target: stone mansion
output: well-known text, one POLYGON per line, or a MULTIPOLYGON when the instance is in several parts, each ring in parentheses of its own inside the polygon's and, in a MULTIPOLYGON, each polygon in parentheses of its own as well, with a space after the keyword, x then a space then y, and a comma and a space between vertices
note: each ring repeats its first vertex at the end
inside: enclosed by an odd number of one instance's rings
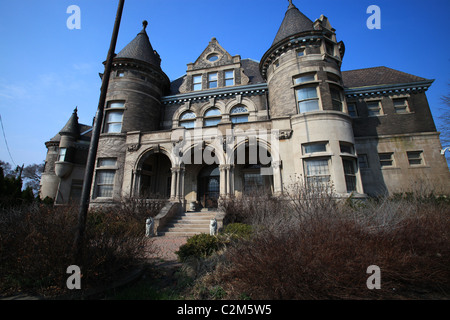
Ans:
MULTIPOLYGON (((374 196, 408 191, 420 185, 432 186, 435 193, 447 193, 450 189, 450 173, 441 151, 442 147, 425 93, 434 81, 383 66, 356 70, 340 71, 346 50, 343 41, 339 41, 327 17, 322 16, 312 22, 291 1, 272 44, 258 61, 231 54, 213 37, 196 61, 187 64, 186 75, 171 81, 161 68, 161 58, 154 49, 144 27, 114 58, 106 100, 104 117, 97 155, 90 200, 90 206, 118 203, 125 197, 164 198, 185 208, 194 202, 200 208, 215 208, 220 197, 236 196, 260 189, 275 195, 281 194, 295 180, 332 185, 336 196, 374 196)), ((59 205, 80 198, 92 129, 91 125, 79 124, 76 109, 64 127, 45 144, 48 150, 40 191, 41 198, 50 197, 59 205)))

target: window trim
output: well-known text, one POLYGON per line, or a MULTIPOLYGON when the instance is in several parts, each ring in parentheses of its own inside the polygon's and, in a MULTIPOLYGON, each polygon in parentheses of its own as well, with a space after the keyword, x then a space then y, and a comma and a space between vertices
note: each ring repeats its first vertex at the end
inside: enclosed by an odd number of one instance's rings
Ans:
POLYGON ((103 124, 102 133, 107 133, 105 134, 114 133, 122 133, 123 121, 124 112, 126 108, 125 107, 125 101, 121 100, 111 100, 113 101, 108 101, 105 110, 104 122, 103 124), (120 122, 118 121, 109 121, 108 118, 111 113, 119 113, 121 114, 121 118, 120 122), (112 124, 117 124, 120 123, 120 130, 118 131, 110 131, 109 126, 112 124), (120 108, 116 106, 113 107, 111 106, 115 104, 121 104, 120 108))
POLYGON ((200 74, 196 75, 193 75, 192 78, 192 90, 195 91, 201 91, 203 88, 202 82, 203 76, 200 74), (196 85, 198 85, 201 87, 196 89, 196 85), (196 78, 198 79, 199 77, 199 81, 196 82, 196 78))
POLYGON ((248 107, 242 104, 240 104, 233 106, 230 110, 230 121, 234 124, 245 123, 249 122, 249 111, 248 107), (235 110, 239 108, 245 108, 246 112, 232 112, 235 110), (246 121, 237 121, 234 119, 244 119, 242 118, 246 117, 246 121))
POLYGON ((329 142, 327 141, 314 141, 316 142, 311 142, 302 144, 302 154, 304 155, 308 155, 320 153, 324 153, 328 152, 328 146, 329 142), (322 146, 322 144, 325 148, 325 150, 315 151, 307 151, 307 148, 313 146, 322 146))
POLYGON ((312 85, 308 84, 308 85, 297 87, 295 90, 298 112, 300 114, 306 113, 308 112, 319 111, 321 110, 320 103, 320 94, 318 85, 312 85), (299 96, 299 91, 301 90, 308 89, 310 88, 314 88, 315 90, 316 96, 312 98, 301 99, 300 101, 299 96), (317 103, 317 109, 305 111, 301 111, 300 105, 305 102, 309 102, 312 101, 316 101, 317 103))
POLYGON ((379 152, 378 154, 379 162, 381 169, 388 168, 390 168, 395 167, 394 154, 394 152, 379 152), (383 159, 382 160, 381 155, 390 155, 390 158, 388 159, 383 159), (383 165, 383 162, 391 162, 390 166, 389 164, 387 164, 383 165))
POLYGON ((218 73, 217 71, 215 72, 211 72, 207 74, 208 78, 207 77, 208 82, 207 83, 208 89, 214 89, 218 88, 218 73), (215 76, 215 80, 211 80, 211 76, 215 76), (211 84, 215 83, 215 86, 213 87, 212 88, 211 84))
POLYGON ((60 162, 64 162, 67 156, 67 148, 59 148, 58 155, 58 160, 56 161, 60 162))
POLYGON ((367 154, 358 154, 357 157, 358 161, 358 165, 359 169, 370 169, 369 159, 367 154), (361 167, 361 160, 359 159, 365 159, 364 162, 367 165, 363 167, 361 167))
POLYGON ((329 85, 330 92, 330 96, 332 101, 332 106, 334 111, 338 111, 343 112, 344 108, 344 99, 343 94, 341 90, 338 86, 334 85, 329 85), (339 99, 335 99, 333 96, 333 91, 339 95, 339 99), (340 106, 339 110, 336 110, 335 107, 335 102, 338 102, 340 106))
POLYGON ((189 110, 184 110, 180 115, 178 119, 178 125, 179 127, 183 127, 186 129, 188 129, 195 128, 195 127, 197 116, 193 111, 189 110), (183 116, 188 114, 191 114, 195 117, 191 117, 183 119, 183 116), (187 123, 191 123, 194 125, 190 126, 186 127, 187 126, 183 125, 187 123))
POLYGON ((317 156, 319 157, 314 157, 303 159, 303 168, 306 181, 309 185, 310 181, 308 180, 315 178, 315 177, 326 178, 325 180, 326 184, 323 184, 324 181, 319 182, 322 186, 326 186, 328 184, 332 181, 331 178, 330 163, 331 157, 329 156, 317 156), (327 167, 327 171, 329 171, 325 174, 321 174, 309 175, 308 172, 308 163, 312 163, 314 161, 326 161, 327 167))
POLYGON ((365 101, 368 114, 368 117, 375 117, 379 116, 384 115, 383 111, 382 104, 381 100, 367 100, 369 101, 365 101), (372 109, 374 109, 373 107, 369 107, 369 104, 374 104, 377 103, 378 105, 378 114, 371 114, 372 109))
POLYGON ((409 166, 414 167, 420 166, 424 166, 425 164, 423 154, 423 150, 416 150, 412 151, 406 151, 408 162, 409 166), (417 154, 418 152, 419 156, 418 158, 416 157, 411 158, 410 155, 415 154, 417 154), (411 161, 418 161, 416 160, 420 160, 420 163, 411 163, 411 161))
POLYGON ((220 109, 216 107, 211 107, 206 110, 203 116, 203 126, 206 127, 210 127, 218 125, 221 121, 222 119, 222 115, 220 109), (218 116, 217 114, 211 115, 207 115, 208 111, 209 112, 213 110, 217 110, 219 112, 218 116), (211 124, 207 125, 206 122, 212 120, 218 120, 218 122, 214 124, 211 124))
MULTIPOLYGON (((409 106, 409 102, 407 97, 398 97, 396 98, 392 98, 393 106, 394 106, 394 110, 395 114, 407 114, 411 112, 409 106), (404 108, 405 112, 398 112, 398 109, 400 109, 395 106, 396 100, 403 100, 404 102, 404 108)), ((403 109, 402 107, 401 109, 403 109)))
POLYGON ((110 199, 113 198, 114 194, 114 189, 116 176, 117 166, 117 159, 115 158, 99 158, 97 161, 96 177, 95 184, 95 198, 106 198, 110 199), (105 173, 112 173, 112 183, 100 183, 100 178, 103 174, 107 174, 105 173), (111 195, 109 196, 99 195, 101 189, 106 186, 110 186, 111 188, 111 195), (101 162, 105 160, 114 160, 114 164, 104 164, 101 162))
POLYGON ((347 113, 351 116, 349 117, 355 118, 359 117, 358 111, 357 108, 357 103, 355 102, 347 102, 347 113), (355 116, 352 115, 350 111, 350 106, 353 105, 354 107, 354 112, 355 116))
POLYGON ((224 70, 224 86, 226 87, 230 86, 234 86, 235 84, 235 71, 234 69, 224 70), (233 82, 232 84, 228 84, 227 86, 227 80, 232 80, 233 82), (230 72, 232 73, 232 77, 227 77, 227 73, 231 73, 230 72))

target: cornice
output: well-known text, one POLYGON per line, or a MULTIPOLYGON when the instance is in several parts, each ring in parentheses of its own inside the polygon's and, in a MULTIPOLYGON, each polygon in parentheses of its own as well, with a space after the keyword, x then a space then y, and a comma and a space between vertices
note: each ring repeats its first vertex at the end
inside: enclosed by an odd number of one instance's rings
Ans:
POLYGON ((228 87, 217 89, 205 90, 186 93, 169 96, 162 97, 161 102, 166 105, 171 104, 175 104, 182 103, 190 101, 206 101, 213 98, 230 98, 237 95, 247 96, 250 95, 257 95, 264 94, 268 90, 267 83, 257 83, 259 84, 243 85, 245 86, 228 87))

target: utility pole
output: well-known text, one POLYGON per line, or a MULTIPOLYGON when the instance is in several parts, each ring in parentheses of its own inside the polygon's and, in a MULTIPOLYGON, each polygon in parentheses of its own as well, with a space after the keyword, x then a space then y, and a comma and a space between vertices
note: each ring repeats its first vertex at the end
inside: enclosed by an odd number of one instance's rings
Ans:
POLYGON ((112 36, 106 62, 105 71, 102 78, 101 92, 99 100, 98 107, 93 126, 91 140, 88 155, 85 174, 83 184, 78 218, 78 226, 74 246, 76 260, 80 259, 82 255, 82 246, 85 232, 86 220, 89 204, 89 200, 93 178, 96 154, 97 154, 98 144, 103 117, 107 91, 114 55, 124 4, 124 0, 119 0, 117 12, 112 36))

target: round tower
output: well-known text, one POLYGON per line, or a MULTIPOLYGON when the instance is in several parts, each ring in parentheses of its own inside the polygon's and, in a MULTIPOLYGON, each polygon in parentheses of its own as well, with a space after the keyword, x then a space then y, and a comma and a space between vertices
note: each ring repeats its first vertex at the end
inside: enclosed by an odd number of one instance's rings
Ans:
POLYGON ((103 126, 103 133, 124 133, 132 131, 154 131, 159 129, 161 118, 161 106, 160 99, 170 87, 170 81, 166 74, 160 68, 161 60, 158 53, 153 49, 146 31, 147 21, 143 21, 143 28, 132 41, 117 54, 113 60, 112 68, 106 101, 105 110, 105 120, 103 126))
POLYGON ((170 80, 160 68, 161 60, 158 54, 153 48, 146 33, 147 21, 143 21, 143 28, 132 41, 119 52, 113 59, 111 72, 104 109, 104 117, 98 147, 95 174, 91 196, 93 200, 92 204, 99 203, 109 203, 120 200, 122 196, 122 184, 124 180, 127 134, 131 132, 146 132, 159 130, 161 121, 161 97, 166 94, 170 87, 170 80))
POLYGON ((353 192, 362 193, 362 187, 357 166, 352 125, 352 120, 347 111, 340 67, 345 50, 343 42, 337 42, 336 35, 327 18, 322 16, 314 22, 307 17, 289 0, 289 6, 281 25, 271 46, 261 59, 260 72, 268 82, 270 115, 272 119, 289 117, 293 131, 292 140, 301 159, 297 165, 297 172, 303 172, 303 176, 309 181, 330 182, 337 194, 347 194, 353 192))

